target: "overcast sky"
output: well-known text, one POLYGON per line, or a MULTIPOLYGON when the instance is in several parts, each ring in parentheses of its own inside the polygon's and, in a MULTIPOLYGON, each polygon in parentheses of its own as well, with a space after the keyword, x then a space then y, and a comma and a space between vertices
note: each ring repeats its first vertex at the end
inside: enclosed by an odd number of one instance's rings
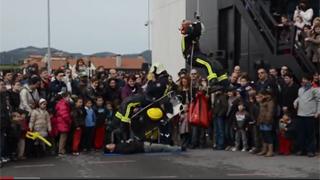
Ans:
MULTIPOLYGON (((125 53, 138 53, 148 49, 148 36, 147 29, 144 25, 147 20, 147 0, 50 0, 51 4, 51 46, 58 49, 71 52, 78 52, 88 54, 105 51, 124 54, 125 53)), ((0 0, 0 52, 28 46, 47 47, 47 0, 0 0)))

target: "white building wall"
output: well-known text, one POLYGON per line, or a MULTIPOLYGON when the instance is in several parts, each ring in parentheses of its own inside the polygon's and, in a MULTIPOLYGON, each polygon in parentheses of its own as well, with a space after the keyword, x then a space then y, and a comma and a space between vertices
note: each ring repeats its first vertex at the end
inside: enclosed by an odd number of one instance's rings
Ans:
POLYGON ((182 20, 186 18, 186 0, 150 0, 150 10, 151 32, 151 39, 152 61, 153 63, 158 62, 164 64, 168 71, 173 77, 176 81, 177 77, 177 74, 181 68, 185 68, 185 61, 182 55, 181 48, 181 36, 178 29, 182 20))

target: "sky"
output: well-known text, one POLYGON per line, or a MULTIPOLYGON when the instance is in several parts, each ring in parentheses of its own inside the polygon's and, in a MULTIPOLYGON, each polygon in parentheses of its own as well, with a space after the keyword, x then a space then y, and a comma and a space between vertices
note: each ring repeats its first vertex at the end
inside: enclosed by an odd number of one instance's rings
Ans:
MULTIPOLYGON (((143 25, 147 22, 148 10, 148 0, 50 0, 51 22, 51 47, 65 51, 76 53, 92 54, 93 53, 106 51, 123 54, 130 53, 139 53, 148 49, 148 29, 143 25)), ((0 0, 0 52, 28 46, 47 47, 48 42, 47 37, 47 0, 0 0)))

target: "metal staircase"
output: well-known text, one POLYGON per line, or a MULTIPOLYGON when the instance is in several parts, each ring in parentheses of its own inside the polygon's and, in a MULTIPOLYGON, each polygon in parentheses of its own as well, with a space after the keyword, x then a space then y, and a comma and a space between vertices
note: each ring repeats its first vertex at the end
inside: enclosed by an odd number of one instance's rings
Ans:
POLYGON ((268 7, 263 1, 259 0, 233 0, 234 4, 238 11, 241 15, 248 25, 251 31, 255 37, 269 53, 273 55, 275 60, 277 58, 277 64, 287 65, 295 71, 300 71, 302 73, 319 72, 319 70, 316 66, 311 60, 306 57, 304 50, 295 39, 296 33, 296 28, 287 26, 287 30, 290 34, 289 38, 285 41, 281 40, 280 35, 281 31, 283 31, 283 27, 278 26, 278 24, 275 19, 271 14, 268 7), (279 63, 280 60, 283 63, 279 63))

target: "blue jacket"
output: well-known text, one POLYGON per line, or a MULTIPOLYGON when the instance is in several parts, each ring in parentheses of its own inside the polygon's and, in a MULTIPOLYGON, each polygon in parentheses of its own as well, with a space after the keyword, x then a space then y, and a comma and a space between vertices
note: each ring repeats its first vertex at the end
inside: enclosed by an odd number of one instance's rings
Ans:
POLYGON ((91 108, 85 107, 86 113, 87 113, 86 115, 85 122, 85 126, 88 127, 94 127, 96 122, 96 116, 94 111, 93 108, 91 108))

